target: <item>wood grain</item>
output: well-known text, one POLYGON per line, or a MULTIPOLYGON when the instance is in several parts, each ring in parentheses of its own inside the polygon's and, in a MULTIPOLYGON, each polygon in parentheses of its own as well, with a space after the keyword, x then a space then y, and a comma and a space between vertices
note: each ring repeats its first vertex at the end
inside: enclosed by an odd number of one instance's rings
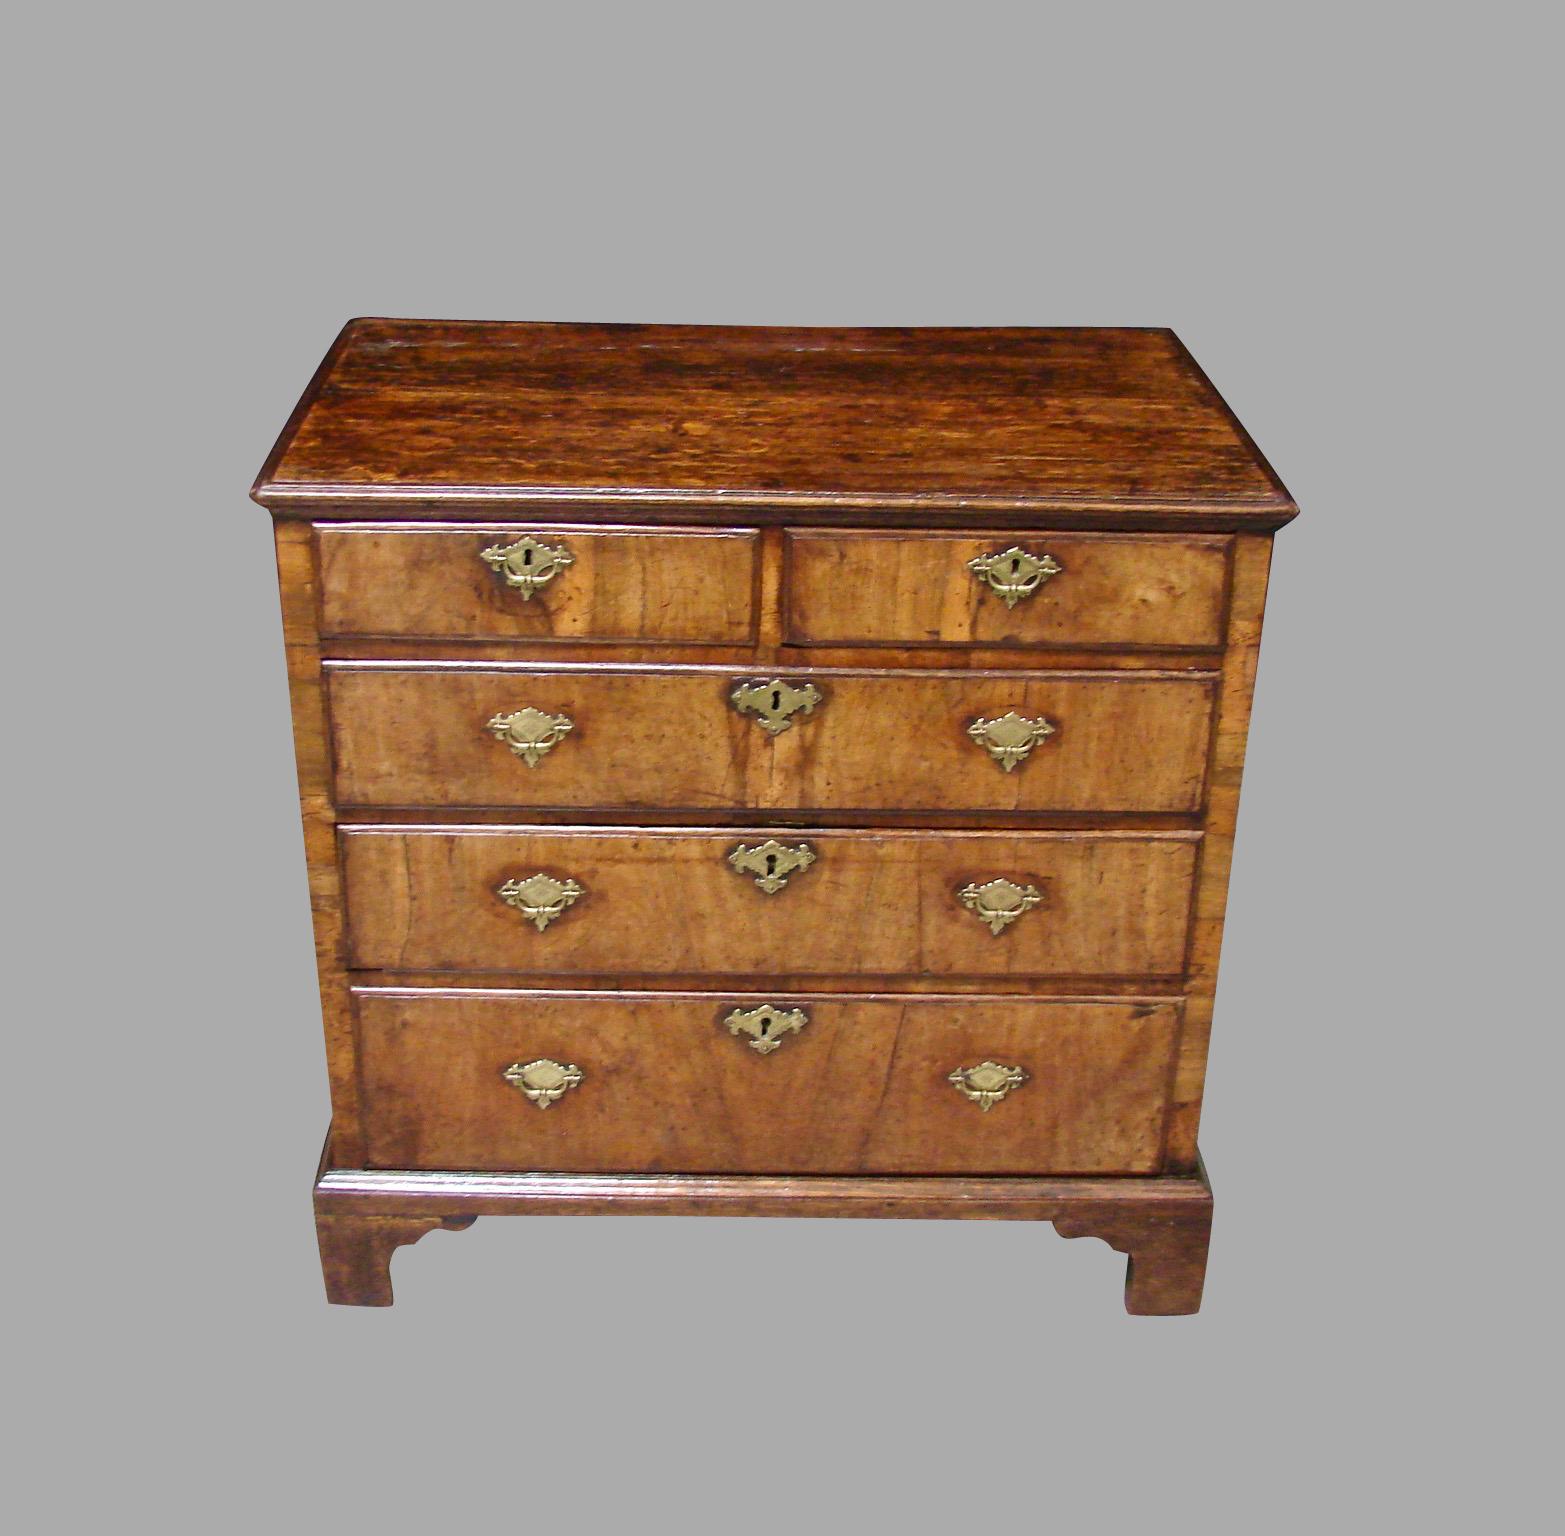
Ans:
POLYGON ((1004 997, 868 999, 808 994, 680 994, 362 991, 356 993, 370 1136, 367 1161, 374 1167, 512 1170, 856 1173, 1075 1173, 1156 1171, 1162 1140, 1165 1088, 1178 1005, 1168 1001, 1035 1001, 1004 997), (557 1103, 539 1110, 502 1077, 507 1066, 542 1057, 576 1065, 584 1080, 557 1103), (809 1021, 765 1056, 722 1026, 729 1012, 763 1004, 804 1011, 809 1021), (958 1093, 948 1074, 986 1059, 1022 1067, 1030 1078, 987 1111, 958 1093))
POLYGON ((766 841, 775 829, 715 831, 417 828, 348 826, 342 832, 353 966, 387 969, 650 973, 681 972, 755 979, 842 972, 988 977, 1170 975, 1182 970, 1197 836, 1182 833, 1118 834, 789 830, 784 840, 811 844, 817 861, 770 895, 727 863, 731 849, 766 841), (541 873, 578 880, 586 894, 541 933, 494 894, 505 881, 541 873), (996 936, 956 899, 961 886, 998 877, 1037 887, 1044 901, 996 936))
POLYGON ((993 530, 977 533, 795 529, 786 531, 788 640, 798 644, 988 645, 1005 647, 1088 646, 1214 647, 1222 643, 1229 540, 1215 537, 1065 534, 1046 531, 993 530), (1016 546, 1040 556, 1049 554, 1062 569, 1010 608, 969 569, 967 561, 1016 546))
POLYGON ((1195 889, 1187 972, 1189 997, 1171 1091, 1172 1102, 1166 1158, 1170 1170, 1193 1170, 1198 1160, 1197 1138, 1202 1103, 1244 761, 1254 689, 1272 545, 1271 538, 1252 536, 1237 540, 1229 624, 1210 774, 1210 797, 1195 889))
POLYGON ((1272 532, 1295 514, 1289 494, 1174 334, 1158 330, 789 330, 357 320, 343 330, 290 419, 251 493, 273 511, 334 1122, 314 1195, 329 1299, 387 1305, 394 1248, 486 1213, 608 1212, 1029 1218, 1127 1253, 1129 1310, 1168 1315, 1199 1306, 1213 1205, 1196 1146, 1272 532), (570 547, 574 563, 526 603, 478 557, 525 532, 570 547), (1062 572, 1012 610, 977 582, 966 561, 1014 543, 1054 555, 1062 572), (775 739, 728 706, 738 679, 814 682, 817 708, 775 739), (965 735, 969 721, 1010 711, 1048 718, 1057 729, 1008 775, 965 735), (484 729, 491 716, 527 706, 570 715, 574 729, 533 769, 484 729), (497 898, 500 883, 540 871, 581 881, 583 896, 542 933, 497 898), (768 839, 812 845, 818 860, 772 896, 727 865, 731 849, 768 839), (997 937, 958 902, 958 888, 1000 876, 1039 888, 1043 902, 997 937), (810 1023, 764 1057, 721 1027, 727 1010, 764 1001, 807 1009, 810 1023), (560 1104, 540 1112, 499 1076, 535 1054, 577 1061, 586 1077, 560 1104), (1030 1080, 985 1114, 946 1080, 969 1057, 1023 1065, 1030 1080))
MULTIPOLYGON (((1006 987, 1003 994, 1031 999, 1083 999, 1090 991, 1092 1001, 1178 1001, 1182 996, 1182 976, 1094 977, 1088 986, 1079 979, 1051 975, 1028 977, 1024 986, 1006 987)), ((921 994, 948 996, 1001 995, 993 978, 908 975, 878 976, 868 973, 820 974, 808 977, 809 991, 896 998, 921 994)), ((367 988, 447 990, 458 984, 462 990, 512 990, 519 984, 515 972, 465 971, 458 979, 449 972, 363 968, 352 972, 354 986, 367 988)), ((583 990, 623 991, 632 985, 620 972, 579 972, 565 976, 529 970, 524 981, 529 990, 557 990, 574 995, 583 990)), ((711 991, 711 978, 702 974, 673 971, 635 978, 634 988, 656 994, 711 991)), ((785 978, 771 978, 771 984, 786 990, 796 985, 785 978)), ((742 992, 753 982, 737 982, 733 987, 742 992)))
POLYGON ((277 521, 275 539, 306 864, 334 1128, 339 1155, 350 1161, 363 1158, 363 1139, 352 1015, 343 955, 343 907, 336 838, 337 812, 332 796, 332 768, 324 685, 316 626, 317 584, 310 530, 304 525, 277 521))
POLYGON ((429 1232, 441 1228, 460 1230, 472 1224, 474 1216, 399 1216, 316 1213, 316 1228, 327 1301, 339 1305, 388 1306, 394 1304, 389 1268, 392 1255, 398 1247, 414 1243, 429 1232))
POLYGON ((363 503, 398 504, 415 517, 460 504, 547 502, 592 512, 632 498, 643 520, 672 505, 860 509, 1048 512, 1115 527, 1137 517, 1169 526, 1273 528, 1294 514, 1286 492, 1172 332, 1122 329, 852 330, 513 324, 365 319, 352 321, 257 479, 254 497, 281 513, 361 516, 363 503))
POLYGON ((328 666, 339 802, 360 807, 524 807, 683 808, 698 816, 707 808, 1043 812, 1195 812, 1202 804, 1215 673, 1177 674, 790 671, 787 681, 815 686, 823 700, 776 736, 729 702, 736 683, 767 674, 714 668, 396 666, 371 664, 328 666), (1056 729, 1009 773, 966 733, 971 722, 1012 712, 1049 721, 1056 729), (573 728, 540 762, 530 766, 487 730, 489 719, 527 707, 570 718, 573 728))
POLYGON ((328 1168, 319 1174, 315 1190, 316 1212, 330 1216, 429 1216, 643 1214, 873 1218, 1010 1219, 1049 1221, 1063 1237, 1098 1237, 1128 1256, 1125 1305, 1133 1315, 1178 1315, 1196 1312, 1200 1306, 1212 1215, 1212 1195, 1203 1170, 1179 1177, 1094 1178, 581 1174, 388 1171, 328 1168))
POLYGON ((968 647, 806 646, 764 643, 722 646, 684 642, 658 642, 654 648, 641 641, 488 639, 482 640, 322 637, 322 655, 329 660, 426 662, 430 661, 481 662, 588 663, 721 665, 737 672, 810 670, 823 667, 876 670, 888 667, 945 670, 1057 670, 1171 671, 1216 669, 1221 659, 1221 647, 1198 651, 978 646, 968 647))
POLYGON ((334 637, 414 637, 551 641, 665 641, 708 644, 744 644, 754 640, 757 533, 747 529, 597 530, 566 524, 484 524, 419 527, 380 524, 322 525, 317 529, 322 577, 322 631, 334 637), (514 542, 526 535, 568 551, 574 561, 528 599, 511 588, 480 558, 482 550, 514 542))

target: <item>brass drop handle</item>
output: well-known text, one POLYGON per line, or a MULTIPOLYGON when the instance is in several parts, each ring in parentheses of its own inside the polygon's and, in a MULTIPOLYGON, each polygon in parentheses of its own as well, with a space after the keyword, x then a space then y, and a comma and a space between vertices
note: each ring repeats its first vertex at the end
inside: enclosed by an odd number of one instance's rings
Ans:
POLYGON ((585 888, 572 878, 558 879, 541 872, 522 879, 509 879, 496 889, 496 894, 502 902, 519 912, 541 932, 559 917, 585 893, 585 888))
POLYGON ((1013 710, 993 719, 979 718, 971 722, 967 728, 968 737, 985 749, 1002 770, 1009 773, 1028 757, 1033 748, 1055 732, 1056 727, 1044 717, 1026 717, 1013 710))
POLYGON ((585 1074, 575 1064, 559 1062, 547 1057, 525 1062, 514 1063, 504 1070, 501 1076, 540 1109, 546 1109, 582 1082, 585 1074))
POLYGON ((1002 599, 1008 609, 1032 595, 1048 580, 1062 571, 1064 567, 1047 553, 1035 554, 1016 545, 1002 551, 981 555, 968 561, 967 566, 977 579, 1002 599))
POLYGON ((963 907, 972 912, 998 937, 1011 924, 1042 902, 1042 894, 1031 884, 1019 885, 1002 877, 981 884, 971 883, 959 890, 957 896, 963 907))
POLYGON ((1016 1088, 1028 1081, 1029 1075, 1021 1066, 1009 1066, 986 1059, 974 1066, 958 1068, 950 1073, 947 1079, 965 1098, 977 1104, 981 1110, 987 1112, 1016 1088))
POLYGON ((518 591, 524 600, 530 601, 537 591, 555 579, 563 569, 573 564, 575 557, 565 545, 550 545, 527 535, 512 543, 493 546, 481 551, 480 558, 501 576, 508 588, 518 591))
POLYGON ((545 756, 574 728, 574 722, 564 714, 551 715, 530 706, 507 714, 498 714, 488 721, 486 729, 506 745, 530 767, 537 767, 545 756))

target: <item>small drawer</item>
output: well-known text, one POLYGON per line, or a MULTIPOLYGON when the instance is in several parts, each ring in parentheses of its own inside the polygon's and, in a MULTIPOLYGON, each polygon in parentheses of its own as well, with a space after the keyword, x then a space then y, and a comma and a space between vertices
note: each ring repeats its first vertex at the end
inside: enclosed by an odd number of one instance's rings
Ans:
POLYGON ((1202 805, 1216 674, 1200 672, 860 671, 824 669, 753 678, 722 668, 374 663, 327 664, 338 799, 343 805, 387 808, 498 807, 704 809, 1191 813, 1202 805))
POLYGON ((746 529, 639 530, 515 524, 401 525, 317 524, 322 635, 337 637, 526 640, 531 641, 647 641, 740 645, 754 641, 757 535, 746 529))
POLYGON ((709 975, 722 977, 900 975, 988 977, 1169 976, 1181 973, 1198 834, 755 829, 697 830, 349 826, 341 829, 351 967, 382 970, 526 972, 544 975, 709 975))
POLYGON ((986 996, 898 998, 827 995, 375 990, 355 992, 369 1164, 381 1168, 606 1172, 1100 1174, 1153 1172, 1158 1167, 1169 1067, 1180 1012, 1177 1000, 1038 1000, 986 996))
POLYGON ((1175 649, 1217 648, 1223 643, 1229 538, 1196 536, 793 530, 787 535, 787 636, 800 645, 890 644, 1007 647, 1031 646, 1175 649))

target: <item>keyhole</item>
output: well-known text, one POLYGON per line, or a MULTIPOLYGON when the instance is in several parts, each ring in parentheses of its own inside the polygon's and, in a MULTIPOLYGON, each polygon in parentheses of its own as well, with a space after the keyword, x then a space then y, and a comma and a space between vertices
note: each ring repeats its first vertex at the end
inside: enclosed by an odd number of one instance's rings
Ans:
POLYGON ((760 1037, 765 1038, 769 1031, 770 1020, 764 1019, 759 1022, 759 1031, 760 1037))
POLYGON ((781 706, 781 699, 780 690, 774 690, 771 696, 771 711, 774 713, 779 711, 781 706))
POLYGON ((766 858, 766 873, 769 878, 776 873, 777 857, 775 854, 768 854, 766 858))
POLYGON ((1014 580, 1019 574, 1020 568, 1020 561, 1018 557, 1013 557, 1010 563, 1011 574, 1014 580))
POLYGON ((533 562, 534 552, 530 547, 523 550, 523 561, 524 567, 530 567, 533 562))

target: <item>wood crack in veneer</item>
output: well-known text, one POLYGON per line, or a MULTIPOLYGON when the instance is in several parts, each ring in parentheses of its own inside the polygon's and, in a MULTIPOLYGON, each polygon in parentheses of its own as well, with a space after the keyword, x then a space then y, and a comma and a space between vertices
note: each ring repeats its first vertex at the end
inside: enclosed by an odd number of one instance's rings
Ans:
POLYGON ((1190 1313, 1200 1302, 1213 1202, 1196 1143, 1271 537, 1295 512, 1285 489, 1175 336, 1164 330, 808 330, 358 320, 343 329, 282 433, 252 492, 273 513, 333 1117, 314 1192, 323 1273, 331 1302, 387 1306, 394 1250, 482 1215, 634 1212, 1026 1219, 1126 1253, 1130 1312, 1190 1313))

